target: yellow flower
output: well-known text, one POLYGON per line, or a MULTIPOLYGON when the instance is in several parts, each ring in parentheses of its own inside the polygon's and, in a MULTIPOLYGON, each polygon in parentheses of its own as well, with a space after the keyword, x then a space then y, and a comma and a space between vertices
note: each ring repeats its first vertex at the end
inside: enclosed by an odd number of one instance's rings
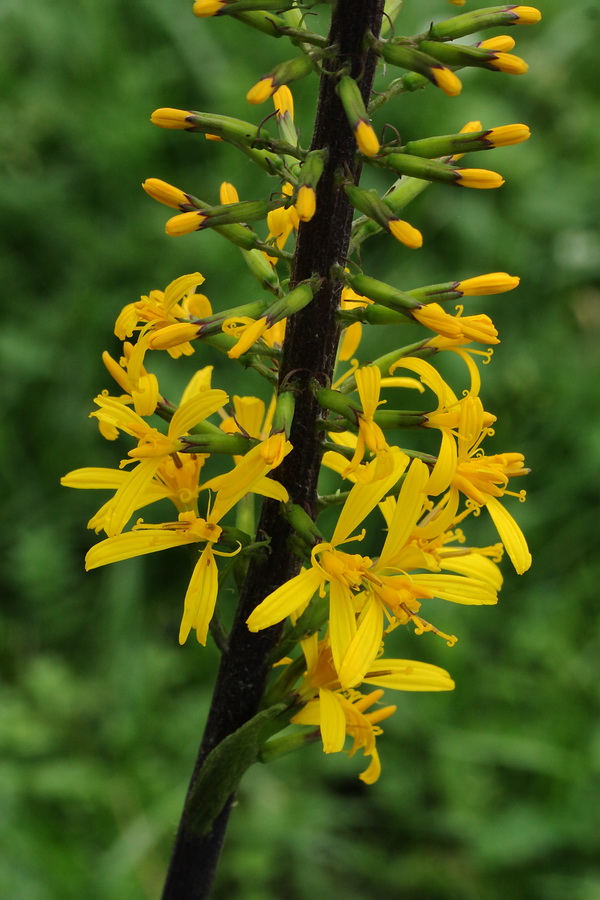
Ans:
POLYGON ((116 320, 114 332, 122 340, 138 331, 138 340, 127 361, 127 370, 129 378, 134 386, 138 384, 145 354, 150 349, 155 349, 154 340, 160 336, 160 332, 169 329, 166 349, 172 358, 193 354, 194 349, 189 342, 189 326, 184 322, 191 317, 202 318, 212 314, 212 309, 207 297, 196 293, 196 288, 204 282, 204 277, 197 272, 179 277, 170 283, 164 291, 154 290, 147 296, 142 296, 140 300, 124 307, 116 320), (172 328, 177 329, 177 337, 173 343, 172 328), (182 319, 187 332, 181 333, 182 319))
POLYGON ((479 447, 486 436, 492 433, 490 426, 496 418, 485 413, 478 397, 479 379, 475 365, 465 353, 464 358, 472 373, 472 390, 459 402, 433 367, 424 361, 411 358, 399 361, 393 368, 407 368, 420 374, 421 380, 435 391, 440 401, 437 411, 428 415, 430 427, 439 427, 442 432, 442 443, 430 481, 429 489, 432 494, 448 490, 443 515, 445 519, 452 520, 458 508, 460 493, 464 494, 470 502, 472 511, 485 506, 489 513, 516 571, 521 574, 531 566, 531 558, 524 535, 514 519, 501 504, 499 498, 510 494, 524 501, 525 493, 516 494, 507 490, 509 478, 527 474, 529 470, 524 467, 524 456, 518 452, 485 456, 479 447))
POLYGON ((385 401, 380 401, 381 373, 377 366, 366 366, 356 370, 355 377, 362 408, 362 412, 358 414, 358 438, 355 452, 352 460, 343 473, 343 477, 347 477, 351 474, 358 476, 359 465, 363 460, 366 448, 376 455, 377 465, 373 468, 369 468, 369 474, 374 480, 387 477, 393 466, 393 461, 389 445, 381 428, 374 421, 374 415, 378 406, 385 401))
MULTIPOLYGON (((379 707, 368 712, 383 696, 383 690, 377 690, 365 695, 355 690, 342 690, 335 670, 328 639, 319 641, 317 634, 301 642, 307 668, 297 692, 305 702, 304 708, 291 719, 292 724, 315 726, 320 728, 325 753, 338 752, 343 749, 346 735, 353 739, 350 757, 359 749, 363 749, 363 755, 372 757, 370 765, 359 777, 367 784, 375 783, 381 772, 375 739, 383 732, 378 724, 395 712, 396 706, 379 707)), ((379 658, 366 673, 364 683, 405 691, 450 690, 455 686, 447 672, 439 667, 410 660, 379 658)))
POLYGON ((164 460, 182 448, 179 438, 188 433, 191 428, 219 409, 229 399, 223 390, 203 390, 184 402, 174 414, 169 424, 167 436, 150 426, 132 410, 113 398, 99 396, 95 401, 100 408, 91 415, 138 439, 138 446, 128 453, 130 459, 122 464, 137 460, 137 466, 119 488, 106 506, 103 526, 108 536, 114 536, 122 530, 135 510, 145 504, 144 497, 150 483, 164 460))
MULTIPOLYGON (((319 543, 313 550, 311 557, 312 565, 285 583, 265 598, 255 609, 246 622, 250 631, 258 631, 277 623, 304 608, 318 589, 323 596, 328 583, 330 600, 330 636, 333 655, 338 671, 356 630, 354 599, 355 590, 361 586, 363 571, 371 565, 371 559, 357 555, 351 555, 338 549, 340 545, 360 539, 365 535, 352 535, 354 531, 401 476, 409 461, 407 455, 393 447, 390 454, 392 466, 388 476, 365 483, 355 483, 341 511, 331 541, 319 543)), ((369 467, 378 465, 376 460, 369 467)))
POLYGON ((215 556, 233 554, 215 549, 214 544, 218 542, 222 532, 219 522, 235 505, 248 492, 291 450, 291 446, 281 434, 258 445, 245 455, 233 471, 221 477, 214 503, 204 519, 191 511, 180 513, 178 521, 154 525, 137 524, 131 532, 113 535, 91 548, 86 557, 86 570, 118 561, 178 546, 201 542, 206 543, 193 571, 184 602, 184 610, 178 641, 184 644, 192 628, 196 630, 198 641, 202 644, 206 643, 208 629, 215 607, 218 590, 218 575, 215 556))

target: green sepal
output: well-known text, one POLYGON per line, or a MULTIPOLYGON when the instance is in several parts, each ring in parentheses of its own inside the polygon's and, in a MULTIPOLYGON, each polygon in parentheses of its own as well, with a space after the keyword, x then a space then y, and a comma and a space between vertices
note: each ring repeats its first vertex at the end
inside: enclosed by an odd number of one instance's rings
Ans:
POLYGON ((298 187, 305 185, 315 189, 322 174, 327 156, 327 150, 314 150, 309 152, 304 161, 300 170, 298 182, 298 187))
POLYGON ((497 72, 497 68, 492 64, 496 56, 495 52, 483 49, 451 44, 437 41, 424 41, 419 44, 422 51, 434 57, 446 65, 451 66, 470 67, 468 66, 481 67, 497 72))
POLYGON ((344 418, 351 424, 355 426, 357 421, 357 415, 361 413, 362 409, 359 404, 335 390, 324 388, 316 381, 313 388, 314 396, 322 407, 338 414, 344 418))
MULTIPOLYGON (((277 38, 283 36, 286 32, 285 21, 272 13, 256 12, 251 11, 243 12, 238 11, 231 13, 237 20, 270 36, 277 38)), ((280 3, 279 8, 282 8, 280 3)))
POLYGON ((408 293, 417 300, 425 304, 435 302, 441 303, 453 300, 458 299, 464 296, 463 292, 458 289, 459 282, 455 281, 452 282, 429 285, 410 290, 408 293))
POLYGON ((380 410, 375 412, 373 417, 375 422, 384 430, 389 429, 422 427, 427 421, 427 416, 423 413, 419 413, 402 410, 380 410))
POLYGON ((266 763, 316 742, 321 739, 320 730, 315 730, 313 726, 310 731, 307 730, 271 740, 266 743, 259 755, 258 761, 262 763, 266 763))
POLYGON ((365 190, 352 184, 343 184, 343 188, 353 206, 373 220, 383 229, 387 230, 389 226, 389 222, 398 219, 396 215, 378 195, 375 190, 365 190))
POLYGON ((320 277, 314 277, 298 284, 291 292, 276 300, 270 305, 266 314, 269 324, 272 325, 279 321, 292 315, 307 306, 312 300, 322 281, 320 277))
POLYGON ((214 820, 224 807, 228 799, 237 789, 243 775, 258 759, 263 746, 270 737, 287 726, 293 712, 281 703, 261 711, 220 743, 209 753, 190 792, 190 796, 186 805, 186 818, 191 831, 199 835, 206 834, 210 829, 214 820))
POLYGON ((268 301, 263 299, 222 311, 198 321, 198 336, 201 338, 214 334, 218 334, 222 332, 222 325, 225 320, 230 318, 247 317, 255 319, 260 318, 268 307, 268 301))
POLYGON ((491 133, 491 129, 474 132, 443 135, 409 142, 401 148, 404 153, 419 157, 423 157, 431 159, 444 156, 491 149, 495 146, 487 137, 491 133))
POLYGON ((289 438, 293 420, 295 408, 295 395, 293 391, 284 390, 277 395, 276 405, 270 434, 283 433, 289 438))
POLYGON ((220 435, 214 434, 190 434, 180 439, 185 445, 179 452, 186 453, 209 454, 238 455, 244 455, 260 442, 259 440, 241 435, 234 435, 221 433, 220 435))
POLYGON ((202 230, 208 227, 220 226, 264 219, 269 212, 284 205, 280 200, 263 200, 253 201, 248 200, 235 203, 212 206, 205 208, 200 207, 201 211, 207 218, 200 228, 202 230))
POLYGON ((347 274, 346 281, 356 292, 384 306, 410 317, 410 311, 421 308, 422 304, 407 293, 394 288, 386 283, 362 274, 355 275, 347 274))
POLYGON ((343 107, 349 124, 354 132, 361 121, 371 124, 360 89, 357 83, 352 77, 344 74, 339 80, 335 87, 343 107))
POLYGON ((269 72, 262 76, 261 80, 267 78, 271 78, 274 87, 279 87, 291 83, 304 77, 313 71, 313 67, 310 55, 302 55, 286 61, 277 65, 269 72))
POLYGON ((383 42, 377 42, 375 48, 388 63, 411 71, 423 77, 437 86, 434 70, 440 70, 441 63, 434 57, 425 53, 411 45, 402 43, 402 39, 383 42))
POLYGON ((348 310, 339 310, 336 317, 346 326, 357 321, 364 324, 377 325, 389 325, 406 324, 407 320, 406 315, 375 303, 364 307, 359 307, 348 310))
POLYGON ((455 183, 458 179, 458 173, 456 169, 452 168, 444 163, 425 159, 395 150, 386 152, 376 160, 375 164, 391 169, 397 173, 429 181, 441 183, 455 183))
POLYGON ((463 14, 432 25, 428 33, 428 37, 443 40, 450 40, 478 32, 483 29, 501 26, 513 25, 518 23, 518 15, 505 5, 487 8, 463 14))

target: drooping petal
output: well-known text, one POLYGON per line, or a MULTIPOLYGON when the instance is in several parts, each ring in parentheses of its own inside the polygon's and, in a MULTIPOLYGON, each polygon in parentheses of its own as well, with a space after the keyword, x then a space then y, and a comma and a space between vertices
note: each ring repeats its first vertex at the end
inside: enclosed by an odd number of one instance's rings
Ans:
POLYGON ((319 691, 320 707, 320 726, 324 753, 340 752, 343 748, 346 734, 346 722, 343 710, 336 694, 329 690, 320 687, 319 691))
POLYGON ((500 537, 517 573, 521 574, 528 570, 532 561, 526 540, 520 528, 514 519, 497 499, 490 496, 485 505, 488 510, 500 537))
POLYGON ((207 544, 199 558, 191 577, 184 601, 184 610, 179 633, 179 643, 184 644, 192 627, 196 630, 198 642, 202 645, 206 644, 208 628, 213 615, 218 593, 218 572, 211 544, 207 544))

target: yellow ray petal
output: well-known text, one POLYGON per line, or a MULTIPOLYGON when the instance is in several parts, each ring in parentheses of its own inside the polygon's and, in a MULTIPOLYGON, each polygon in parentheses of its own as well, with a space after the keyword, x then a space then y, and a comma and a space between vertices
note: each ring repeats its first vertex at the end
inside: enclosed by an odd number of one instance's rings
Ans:
POLYGON ((310 600, 322 582, 322 576, 314 568, 302 570, 298 575, 286 582, 280 587, 266 597, 254 610, 249 617, 246 623, 250 631, 258 631, 281 621, 305 603, 310 600))
MULTIPOLYGON (((409 457, 397 448, 392 448, 393 464, 391 472, 388 476, 370 484, 358 483, 353 486, 340 514, 331 542, 334 546, 344 542, 375 507, 401 476, 409 461, 409 457)), ((369 470, 378 464, 376 459, 367 466, 369 470)))
POLYGON ((199 538, 184 531, 149 529, 148 530, 129 532, 110 537, 92 547, 86 555, 85 563, 86 571, 118 561, 174 547, 196 542, 199 538))
POLYGON ((343 688, 348 688, 358 684, 363 680, 365 673, 375 658, 380 648, 383 631, 383 613, 381 605, 372 595, 367 602, 360 619, 358 628, 349 646, 339 671, 339 680, 343 688))
POLYGON ((122 531, 136 509, 146 505, 145 493, 162 461, 161 457, 151 457, 146 459, 142 459, 134 470, 128 473, 128 479, 122 483, 107 507, 104 525, 105 531, 111 538, 122 531))
POLYGON ((402 486, 378 564, 378 569, 382 569, 392 564, 410 537, 421 514, 426 497, 424 490, 429 479, 429 469, 420 459, 414 459, 409 468, 402 486))
POLYGON ((187 434, 192 427, 205 419, 225 404, 229 398, 225 391, 217 389, 210 389, 199 393, 193 396, 180 406, 173 416, 169 424, 168 433, 169 437, 174 438, 187 434))
POLYGON ((344 659, 356 633, 356 622, 352 595, 348 586, 337 580, 331 580, 330 585, 330 614, 329 629, 331 648, 335 666, 339 674, 344 659))
POLYGON ((60 481, 61 485, 74 488, 87 489, 118 489, 129 476, 126 470, 95 467, 84 467, 72 471, 63 476, 60 481))
POLYGON ((453 690, 454 682, 446 671, 440 667, 425 663, 401 659, 382 659, 375 662, 366 673, 363 682, 397 690, 412 691, 430 691, 453 690))
POLYGON ((423 585, 438 597, 449 601, 465 605, 492 605, 498 602, 497 593, 489 583, 483 582, 467 577, 439 574, 420 574, 414 577, 416 585, 423 585))

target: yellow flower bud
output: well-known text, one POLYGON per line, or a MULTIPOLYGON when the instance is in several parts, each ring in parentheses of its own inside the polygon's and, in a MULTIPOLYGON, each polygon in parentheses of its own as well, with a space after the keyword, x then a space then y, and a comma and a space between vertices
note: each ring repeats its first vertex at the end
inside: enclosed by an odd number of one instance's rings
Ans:
POLYGON ((412 249, 416 249, 421 247, 423 243, 422 233, 405 221, 399 219, 389 220, 388 227, 390 232, 396 239, 412 249))
POLYGON ((185 130, 191 126, 187 120, 191 113, 189 110, 183 110, 171 108, 159 108, 152 113, 151 118, 151 122, 159 127, 170 129, 178 129, 185 130))
POLYGON ((360 151, 367 156, 372 157, 378 154, 380 149, 380 144, 370 123, 360 120, 357 125, 354 132, 356 142, 360 151))
POLYGON ((481 189, 486 189, 497 188, 504 184, 504 179, 497 173, 490 170, 482 169, 477 169, 465 168, 457 171, 457 179, 456 184, 466 187, 481 189))
POLYGON ((436 85, 448 96, 457 96, 462 91, 462 83, 452 70, 444 66, 436 66, 431 68, 431 73, 436 85))
POLYGON ((298 191, 295 207, 299 220, 306 222, 310 221, 313 217, 316 211, 316 194, 313 188, 303 184, 298 191))
POLYGON ((493 59, 489 59, 489 64, 495 69, 502 72, 510 74, 525 74, 528 70, 528 65, 524 60, 517 56, 512 54, 501 52, 497 52, 493 59))
POLYGON ((167 234, 171 236, 178 236, 194 232, 201 229, 208 217, 199 212, 187 212, 171 218, 167 222, 165 228, 167 234))
POLYGON ((181 205, 189 204, 189 200, 183 191, 159 179, 153 178, 149 178, 142 183, 142 187, 148 195, 159 202, 176 209, 180 209, 181 205))
POLYGON ((248 92, 246 96, 247 101, 254 105, 260 104, 272 96, 276 89, 276 87, 273 82, 273 78, 269 75, 259 80, 248 92))
POLYGON ((541 12, 537 8, 526 6, 516 6, 511 11, 513 15, 517 16, 517 23, 526 25, 531 24, 535 24, 541 20, 542 16, 541 12))

